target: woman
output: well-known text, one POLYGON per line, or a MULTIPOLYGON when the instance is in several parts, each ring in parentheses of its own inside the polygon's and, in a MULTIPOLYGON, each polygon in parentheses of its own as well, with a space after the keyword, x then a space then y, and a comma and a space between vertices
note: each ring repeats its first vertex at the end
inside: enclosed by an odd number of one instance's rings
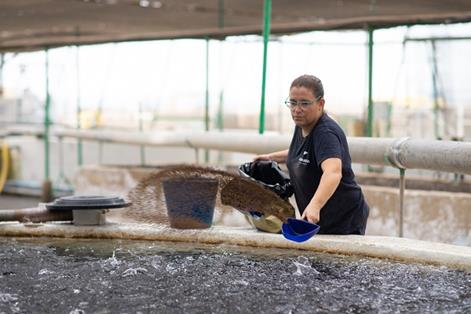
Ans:
POLYGON ((317 77, 310 75, 302 75, 292 82, 286 104, 290 110, 292 118, 296 126, 289 149, 264 155, 255 156, 254 160, 272 160, 282 163, 286 163, 294 190, 296 202, 302 218, 321 226, 319 233, 330 234, 364 234, 369 210, 361 189, 355 181, 354 174, 351 167, 351 159, 345 134, 337 123, 324 112, 324 91, 322 83, 317 77))

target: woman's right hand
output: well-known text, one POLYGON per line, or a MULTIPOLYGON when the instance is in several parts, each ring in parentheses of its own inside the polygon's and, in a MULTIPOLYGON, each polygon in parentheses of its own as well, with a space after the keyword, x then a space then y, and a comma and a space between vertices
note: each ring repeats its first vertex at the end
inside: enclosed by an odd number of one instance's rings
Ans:
POLYGON ((288 150, 282 150, 284 151, 271 152, 273 153, 266 154, 256 155, 253 159, 254 162, 259 160, 268 161, 274 161, 278 163, 285 163, 287 159, 288 154, 288 150))
POLYGON ((268 161, 272 160, 271 156, 269 155, 271 154, 262 154, 260 155, 256 155, 253 159, 254 162, 257 161, 261 160, 268 161))

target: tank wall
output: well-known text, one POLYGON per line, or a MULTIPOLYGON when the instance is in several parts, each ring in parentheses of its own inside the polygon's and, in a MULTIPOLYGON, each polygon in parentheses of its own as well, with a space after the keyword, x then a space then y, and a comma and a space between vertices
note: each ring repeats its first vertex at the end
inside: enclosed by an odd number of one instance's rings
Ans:
MULTIPOLYGON (((471 193, 460 193, 416 190, 406 190, 405 199, 404 234, 408 238, 471 246, 471 193)), ((137 182, 156 169, 147 169, 135 167, 124 168, 91 166, 82 168, 78 173, 74 181, 76 194, 120 194, 125 195, 137 182)), ((399 192, 398 188, 371 186, 364 185, 362 188, 370 208, 370 213, 366 234, 372 235, 396 236, 398 232, 399 210, 399 192)), ((218 212, 215 217, 215 223, 219 225, 236 226, 247 226, 248 224, 240 213, 234 210, 218 212)))

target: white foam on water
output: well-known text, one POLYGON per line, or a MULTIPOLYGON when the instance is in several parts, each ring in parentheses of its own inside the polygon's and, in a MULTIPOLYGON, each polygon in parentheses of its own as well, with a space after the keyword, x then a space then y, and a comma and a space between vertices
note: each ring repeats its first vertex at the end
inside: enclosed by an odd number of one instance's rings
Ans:
POLYGON ((234 284, 238 285, 247 286, 250 284, 246 281, 244 280, 235 280, 234 283, 234 284))
POLYGON ((130 276, 134 276, 140 273, 146 273, 147 271, 147 269, 142 267, 137 267, 139 268, 130 268, 124 271, 122 275, 124 277, 130 276))
POLYGON ((2 293, 0 293, 0 302, 1 302, 5 303, 14 301, 18 300, 18 298, 16 294, 2 293))
POLYGON ((79 307, 82 308, 86 308, 88 306, 89 302, 83 301, 79 303, 79 307))
POLYGON ((178 272, 178 268, 176 267, 171 263, 169 263, 166 267, 166 271, 171 274, 176 274, 178 272))
POLYGON ((56 272, 52 271, 51 271, 47 269, 41 269, 38 273, 38 275, 44 275, 53 274, 56 272))
POLYGON ((162 268, 162 266, 163 260, 161 256, 154 256, 150 261, 151 266, 155 269, 158 270, 162 268))
POLYGON ((123 262, 117 259, 115 255, 115 251, 113 251, 113 256, 103 261, 100 261, 101 267, 106 270, 114 273, 113 271, 117 269, 123 262))
POLYGON ((316 275, 320 274, 317 270, 312 267, 307 257, 301 256, 299 256, 293 263, 296 267, 296 271, 292 274, 295 275, 299 276, 306 275, 316 275))

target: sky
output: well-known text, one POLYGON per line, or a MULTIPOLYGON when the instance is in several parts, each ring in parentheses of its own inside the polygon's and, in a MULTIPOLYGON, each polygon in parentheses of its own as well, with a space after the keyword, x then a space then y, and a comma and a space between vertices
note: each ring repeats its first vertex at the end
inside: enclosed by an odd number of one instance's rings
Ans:
MULTIPOLYGON (((74 116, 78 100, 84 109, 134 113, 139 112, 139 106, 145 110, 171 115, 183 114, 198 115, 202 114, 205 102, 206 58, 206 40, 163 40, 161 41, 137 42, 51 49, 49 54, 50 91, 53 103, 53 115, 57 118, 74 116)), ((314 74, 323 80, 327 109, 336 114, 345 114, 364 117, 367 101, 367 34, 363 31, 336 31, 332 32, 313 32, 273 38, 268 49, 266 104, 267 113, 281 112, 292 80, 302 74, 314 74)), ((404 46, 403 41, 406 36, 410 38, 441 36, 471 36, 471 23, 463 24, 428 26, 400 27, 375 31, 373 96, 375 101, 388 101, 400 106, 431 108, 433 103, 432 82, 431 42, 409 42, 404 46)), ((224 102, 224 113, 243 114, 257 114, 260 109, 263 47, 261 36, 233 36, 222 42, 213 40, 209 41, 209 99, 211 115, 215 116, 222 92, 224 102)), ((437 42, 439 86, 451 106, 471 106, 471 41, 437 42)), ((26 89, 41 103, 45 97, 45 53, 41 51, 15 55, 7 53, 3 76, 3 82, 7 98, 21 97, 26 89)))

